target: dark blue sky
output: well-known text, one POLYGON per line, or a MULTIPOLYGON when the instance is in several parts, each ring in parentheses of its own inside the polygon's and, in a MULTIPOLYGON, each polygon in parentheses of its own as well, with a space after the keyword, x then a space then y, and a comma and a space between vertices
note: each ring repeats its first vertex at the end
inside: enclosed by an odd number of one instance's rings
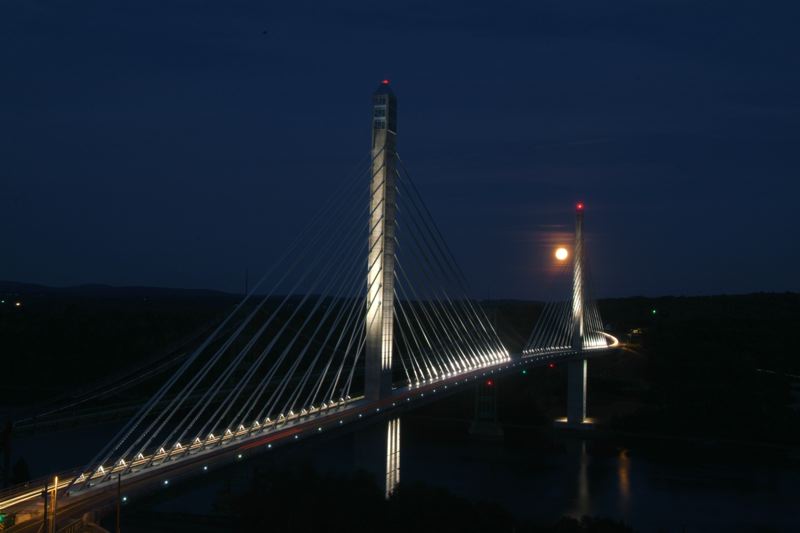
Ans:
POLYGON ((255 272, 267 267, 341 178, 369 149, 370 94, 381 78, 389 77, 399 100, 399 149, 479 296, 532 298, 542 293, 542 270, 551 252, 552 234, 570 230, 574 200, 585 200, 595 283, 599 295, 678 294, 797 290, 800 254, 795 207, 800 191, 800 42, 796 2, 761 2, 673 0, 470 2, 341 2, 181 2, 142 0, 136 2, 4 0, 0 6, 0 225, 3 229, 0 279, 59 285, 97 283, 240 289, 245 267, 255 272))

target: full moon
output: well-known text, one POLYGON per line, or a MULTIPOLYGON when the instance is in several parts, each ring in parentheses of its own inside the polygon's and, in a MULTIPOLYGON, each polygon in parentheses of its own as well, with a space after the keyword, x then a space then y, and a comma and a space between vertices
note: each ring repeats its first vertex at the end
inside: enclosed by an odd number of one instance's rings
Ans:
POLYGON ((555 256, 557 260, 562 261, 566 260, 569 254, 568 253, 567 249, 563 247, 558 247, 555 252, 555 256))

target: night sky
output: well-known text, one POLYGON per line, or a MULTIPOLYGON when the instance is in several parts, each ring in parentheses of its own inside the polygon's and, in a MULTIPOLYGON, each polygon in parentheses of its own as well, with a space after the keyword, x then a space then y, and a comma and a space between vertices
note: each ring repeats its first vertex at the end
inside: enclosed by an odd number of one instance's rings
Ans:
POLYGON ((799 290, 797 201, 800 191, 800 37, 797 2, 685 0, 466 2, 183 2, 140 0, 135 2, 4 0, 0 4, 0 279, 58 285, 97 283, 241 290, 245 273, 265 270, 342 179, 369 151, 370 96, 382 78, 390 78, 400 106, 398 148, 479 297, 533 298, 541 295, 552 248, 571 228, 574 202, 584 200, 595 290, 601 296, 726 293, 799 290))

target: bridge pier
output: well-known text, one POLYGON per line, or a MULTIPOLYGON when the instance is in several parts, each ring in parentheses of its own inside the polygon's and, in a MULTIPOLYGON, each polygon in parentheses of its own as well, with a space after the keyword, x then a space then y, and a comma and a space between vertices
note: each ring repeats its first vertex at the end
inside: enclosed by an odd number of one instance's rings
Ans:
POLYGON ((471 436, 481 439, 492 440, 502 440, 505 435, 501 426, 498 422, 497 411, 497 386, 495 381, 491 378, 475 386, 475 409, 473 421, 470 427, 469 432, 471 436))
POLYGON ((567 418, 568 423, 573 424, 581 424, 586 419, 587 365, 588 363, 586 359, 570 361, 568 364, 567 418))
POLYGON ((592 424, 591 419, 587 418, 587 392, 588 362, 586 358, 573 360, 568 362, 567 367, 567 419, 556 421, 561 425, 571 428, 582 428, 591 427, 592 424))

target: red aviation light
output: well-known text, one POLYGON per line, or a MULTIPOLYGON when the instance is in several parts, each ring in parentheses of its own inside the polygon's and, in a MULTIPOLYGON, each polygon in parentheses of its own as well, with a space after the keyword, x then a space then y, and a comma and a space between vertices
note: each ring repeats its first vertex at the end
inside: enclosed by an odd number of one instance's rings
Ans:
POLYGON ((583 202, 578 202, 576 206, 576 208, 578 211, 582 211, 584 209, 584 205, 583 202))
POLYGON ((494 385, 494 381, 492 379, 488 379, 486 382, 486 385, 490 387, 494 385))
POLYGON ((381 83, 383 85, 389 85, 390 81, 389 79, 383 79, 381 83))
POLYGON ((556 364, 552 362, 551 362, 548 364, 548 368, 552 369, 556 368, 556 364))

